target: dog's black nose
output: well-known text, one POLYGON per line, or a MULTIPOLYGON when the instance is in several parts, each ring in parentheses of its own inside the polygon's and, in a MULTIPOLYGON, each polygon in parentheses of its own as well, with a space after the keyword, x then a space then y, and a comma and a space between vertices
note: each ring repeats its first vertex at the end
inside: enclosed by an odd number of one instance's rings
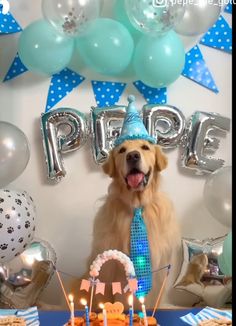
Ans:
POLYGON ((140 158, 140 153, 137 151, 133 151, 129 153, 128 153, 126 157, 127 163, 131 164, 139 162, 140 158))

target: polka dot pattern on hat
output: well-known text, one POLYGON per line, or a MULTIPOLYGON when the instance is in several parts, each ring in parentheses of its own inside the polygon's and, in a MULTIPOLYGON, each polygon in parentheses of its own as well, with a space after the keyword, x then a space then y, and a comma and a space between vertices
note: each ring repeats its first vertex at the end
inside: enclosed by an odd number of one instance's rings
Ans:
POLYGON ((182 75, 203 86, 211 90, 216 93, 218 93, 219 92, 211 74, 207 66, 200 50, 198 46, 194 46, 186 55, 185 66, 182 75))
POLYGON ((65 68, 60 72, 52 76, 48 93, 46 108, 45 112, 49 111, 55 105, 66 96, 76 87, 82 83, 85 79, 84 77, 71 70, 67 68, 65 68))
POLYGON ((213 26, 203 37, 200 42, 201 44, 220 50, 227 52, 232 53, 232 30, 226 21, 222 16, 220 16, 216 23, 213 26))
POLYGON ((112 82, 106 81, 91 81, 93 89, 96 102, 98 107, 106 107, 114 105, 119 102, 119 100, 126 86, 126 83, 112 82))
POLYGON ((12 63, 3 81, 8 81, 15 78, 20 75, 29 70, 24 66, 24 65, 20 59, 18 53, 17 54, 12 63))
POLYGON ((12 15, 9 12, 4 15, 2 12, 1 7, 2 7, 0 4, 0 34, 9 34, 16 33, 22 31, 21 27, 20 26, 16 21, 12 15))
POLYGON ((141 81, 135 81, 133 84, 142 95, 149 104, 165 104, 167 101, 167 89, 165 88, 153 88, 146 85, 141 81))

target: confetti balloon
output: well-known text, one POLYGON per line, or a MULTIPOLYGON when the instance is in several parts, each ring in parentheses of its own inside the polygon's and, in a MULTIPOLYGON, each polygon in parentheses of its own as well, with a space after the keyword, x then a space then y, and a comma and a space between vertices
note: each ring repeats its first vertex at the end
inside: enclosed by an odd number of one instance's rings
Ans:
POLYGON ((86 28, 87 23, 99 17, 101 6, 100 0, 42 0, 42 11, 44 16, 51 24, 55 28, 60 32, 67 35, 72 36, 76 36, 83 33, 86 28))
POLYGON ((38 21, 34 22, 24 29, 20 37, 18 46, 18 50, 19 56, 24 65, 30 70, 36 72, 43 73, 49 75, 57 73, 66 67, 70 61, 72 56, 74 47, 74 43, 73 39, 67 37, 59 34, 56 31, 48 22, 43 20, 38 21))
POLYGON ((77 49, 80 55, 88 67, 99 73, 107 75, 116 75, 122 73, 129 65, 132 58, 134 46, 134 42, 128 30, 120 23, 114 20, 106 18, 100 18, 91 23, 88 27, 86 33, 82 36, 77 38, 76 43, 77 49))
POLYGON ((125 0, 126 10, 129 18, 134 27, 144 33, 157 35, 158 34, 164 33, 172 29, 175 24, 180 21, 184 14, 185 8, 182 1, 175 2, 168 0, 163 1, 157 0, 149 1, 151 0, 144 0, 140 1, 134 0, 125 0))
POLYGON ((174 31, 171 31, 166 34, 160 37, 153 37, 143 36, 137 45, 134 56, 134 68, 137 76, 142 82, 151 87, 158 88, 164 87, 170 84, 176 80, 180 75, 184 67, 185 61, 185 52, 183 44, 178 36, 174 31))

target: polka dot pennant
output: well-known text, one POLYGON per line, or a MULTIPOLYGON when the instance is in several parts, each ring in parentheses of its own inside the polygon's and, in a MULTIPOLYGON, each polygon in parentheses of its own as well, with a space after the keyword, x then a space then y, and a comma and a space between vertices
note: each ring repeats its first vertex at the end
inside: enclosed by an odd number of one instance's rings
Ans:
POLYGON ((1 10, 1 5, 0 8, 0 34, 9 34, 16 33, 22 31, 22 30, 19 24, 18 24, 14 18, 9 12, 4 15, 1 10))
POLYGON ((49 89, 48 94, 45 113, 46 112, 47 112, 61 100, 65 97, 76 87, 82 83, 85 79, 84 77, 71 70, 67 68, 65 68, 60 72, 52 76, 49 89))
POLYGON ((227 52, 232 53, 232 30, 226 21, 222 16, 220 16, 216 23, 213 26, 203 37, 200 42, 201 44, 217 49, 227 52))
POLYGON ((219 92, 211 74, 209 70, 206 65, 205 61, 200 50, 198 46, 196 46, 190 50, 186 55, 185 66, 182 75, 203 86, 213 91, 213 92, 217 93, 219 92))
POLYGON ((106 107, 115 105, 119 100, 126 86, 126 83, 113 82, 107 81, 91 81, 95 98, 98 107, 106 107))
POLYGON ((12 63, 3 81, 3 82, 11 80, 27 71, 29 71, 28 70, 21 61, 19 57, 18 52, 12 63))
POLYGON ((167 89, 165 88, 153 88, 146 85, 141 81, 135 81, 133 84, 137 89, 143 96, 149 104, 165 104, 167 101, 167 89))
POLYGON ((232 14, 232 2, 231 2, 226 5, 228 6, 226 6, 224 11, 227 13, 232 14))

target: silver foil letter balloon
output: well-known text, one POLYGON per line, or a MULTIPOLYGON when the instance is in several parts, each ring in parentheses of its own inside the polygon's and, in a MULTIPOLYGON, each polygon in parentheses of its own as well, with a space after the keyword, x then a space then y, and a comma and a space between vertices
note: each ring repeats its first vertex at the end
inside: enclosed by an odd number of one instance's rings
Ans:
POLYGON ((124 119, 126 112, 126 106, 111 106, 113 107, 96 108, 92 108, 91 113, 91 118, 92 140, 92 147, 94 159, 97 164, 101 164, 105 162, 109 155, 110 150, 113 148, 114 142, 119 135, 120 135, 123 124, 124 119))
POLYGON ((60 108, 53 110, 41 115, 41 126, 43 138, 43 142, 48 171, 48 178, 54 180, 59 181, 65 176, 66 172, 63 166, 62 154, 77 150, 84 145, 87 139, 88 133, 88 124, 86 116, 84 114, 77 110, 69 108, 60 108))
POLYGON ((177 108, 173 106, 167 105, 145 105, 142 110, 143 114, 143 118, 144 124, 150 136, 151 136, 157 139, 157 143, 162 146, 166 148, 173 148, 179 145, 184 133, 186 122, 185 118, 182 112, 177 108))
POLYGON ((212 132, 216 132, 218 130, 216 129, 226 132, 230 131, 230 119, 222 116, 216 113, 211 113, 196 111, 191 117, 188 124, 184 138, 183 144, 182 163, 184 167, 195 170, 197 174, 211 173, 220 168, 224 165, 224 160, 211 157, 207 155, 209 151, 214 152, 219 148, 220 140, 212 136, 212 132))

